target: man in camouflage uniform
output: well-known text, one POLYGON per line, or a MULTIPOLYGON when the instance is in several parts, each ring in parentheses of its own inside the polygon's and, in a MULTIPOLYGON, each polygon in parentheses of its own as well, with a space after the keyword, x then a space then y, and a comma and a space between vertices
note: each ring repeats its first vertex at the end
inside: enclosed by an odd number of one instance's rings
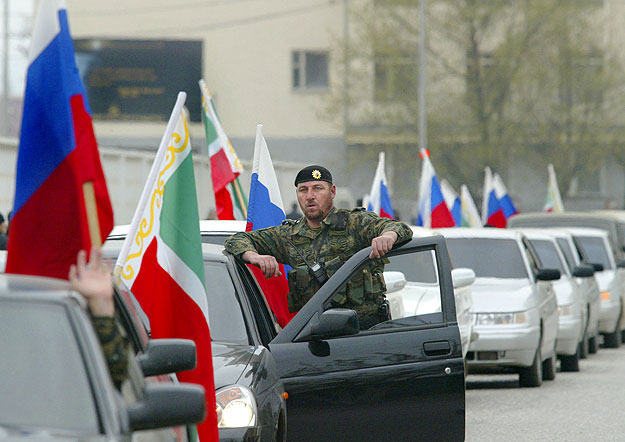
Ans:
POLYGON ((384 300, 386 288, 383 277, 384 264, 381 257, 397 243, 402 244, 412 238, 412 231, 406 224, 378 216, 361 208, 352 210, 337 209, 332 206, 336 191, 330 172, 322 166, 307 166, 299 172, 295 180, 298 201, 304 216, 298 220, 285 220, 282 225, 250 232, 239 232, 224 242, 227 251, 242 258, 245 262, 258 266, 266 277, 280 276, 279 263, 291 265, 292 269, 288 273, 289 287, 288 300, 290 312, 298 312, 329 277, 356 252, 370 245, 372 261, 353 277, 332 300, 332 306, 348 308, 358 311, 360 329, 367 329, 376 324, 388 319, 388 303, 384 300))

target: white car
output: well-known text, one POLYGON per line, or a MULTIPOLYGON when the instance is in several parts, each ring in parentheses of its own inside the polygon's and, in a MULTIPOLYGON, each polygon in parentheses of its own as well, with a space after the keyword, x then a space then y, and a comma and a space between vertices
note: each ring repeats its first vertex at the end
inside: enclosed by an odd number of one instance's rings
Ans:
MULTIPOLYGON (((557 268, 561 274, 561 278, 552 282, 556 295, 559 313, 557 343, 556 348, 557 354, 561 361, 561 371, 579 371, 579 360, 582 356, 586 357, 588 353, 588 341, 586 337, 588 314, 586 300, 580 286, 566 264, 566 260, 552 235, 542 230, 522 229, 533 248, 542 268, 557 268)), ((595 271, 589 266, 586 273, 592 277, 595 271)))
POLYGON ((599 330, 603 335, 605 348, 617 348, 621 345, 622 331, 625 327, 625 321, 623 317, 625 290, 625 281, 619 267, 623 263, 615 259, 615 253, 607 232, 598 229, 584 228, 567 228, 566 230, 571 233, 588 263, 596 266, 595 275, 599 285, 601 299, 600 303, 601 309, 599 325, 599 330))
POLYGON ((474 269, 476 280, 472 286, 474 325, 477 338, 470 343, 467 357, 468 371, 505 371, 511 369, 519 373, 520 386, 532 387, 540 386, 543 380, 554 380, 556 372, 556 342, 558 327, 557 303, 552 281, 561 277, 557 269, 540 269, 530 245, 521 233, 509 230, 490 228, 450 228, 437 230, 445 236, 453 268, 466 267, 474 269))
MULTIPOLYGON (((429 255, 420 254, 422 261, 415 266, 413 262, 407 262, 400 256, 396 257, 390 264, 385 267, 384 277, 387 288, 386 296, 389 301, 392 319, 400 318, 440 312, 441 306, 439 284, 437 277, 436 265, 433 253, 429 255)), ((469 268, 457 268, 452 270, 452 277, 454 292, 456 315, 461 337, 463 358, 467 355, 471 339, 475 338, 473 330, 472 301, 471 285, 475 280, 475 273, 469 268)), ((439 234, 429 229, 411 226, 415 237, 425 237, 439 234)))
MULTIPOLYGON (((574 241, 572 235, 568 232, 561 228, 549 229, 549 234, 554 237, 566 261, 569 272, 573 275, 583 294, 586 304, 587 316, 588 318, 586 332, 588 352, 592 354, 596 353, 599 347, 599 322, 601 309, 600 300, 600 289, 596 278, 594 268, 583 260, 583 256, 574 241), (591 272, 593 276, 588 276, 591 272)), ((584 347, 582 347, 582 352, 581 356, 584 357, 584 347)))

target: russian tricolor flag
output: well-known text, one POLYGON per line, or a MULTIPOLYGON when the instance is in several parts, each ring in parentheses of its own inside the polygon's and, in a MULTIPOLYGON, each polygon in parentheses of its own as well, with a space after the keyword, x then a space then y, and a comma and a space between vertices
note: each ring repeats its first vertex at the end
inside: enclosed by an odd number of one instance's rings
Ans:
POLYGON ((391 204, 385 172, 385 152, 379 152, 379 160, 372 186, 368 202, 367 210, 377 213, 379 216, 394 219, 394 212, 391 204))
POLYGON ((496 193, 494 179, 490 168, 486 166, 485 171, 482 210, 482 220, 485 226, 489 225, 493 227, 505 228, 507 223, 505 214, 499 199, 496 193))
POLYGON ((499 201, 501 207, 506 220, 512 216, 518 213, 518 211, 514 205, 510 196, 507 189, 498 173, 495 173, 493 177, 493 183, 495 191, 496 196, 499 201))
POLYGON ((16 175, 16 189, 8 247, 7 272, 67 278, 70 265, 74 263, 79 249, 90 250, 92 243, 89 228, 97 242, 108 235, 113 225, 113 214, 101 165, 85 92, 75 61, 73 45, 69 30, 65 2, 61 0, 47 0, 40 3, 35 23, 30 50, 16 175), (87 214, 86 205, 94 209, 87 214))
POLYGON ((456 226, 462 226, 462 208, 460 196, 456 192, 448 181, 442 178, 441 183, 441 190, 445 200, 447 206, 454 220, 456 226))
POLYGON ((428 151, 423 148, 419 154, 423 161, 420 181, 419 200, 418 225, 425 227, 430 227, 434 228, 443 227, 455 227, 455 222, 445 202, 439 182, 432 164, 431 164, 428 151))
MULTIPOLYGON (((265 139, 262 132, 262 125, 258 124, 257 128, 250 191, 248 205, 246 231, 250 231, 280 225, 286 217, 277 179, 265 139)), ((266 279, 258 267, 249 265, 264 292, 269 305, 275 314, 279 324, 284 327, 294 315, 288 308, 287 294, 289 290, 286 273, 284 266, 280 263, 280 270, 283 276, 266 279)))

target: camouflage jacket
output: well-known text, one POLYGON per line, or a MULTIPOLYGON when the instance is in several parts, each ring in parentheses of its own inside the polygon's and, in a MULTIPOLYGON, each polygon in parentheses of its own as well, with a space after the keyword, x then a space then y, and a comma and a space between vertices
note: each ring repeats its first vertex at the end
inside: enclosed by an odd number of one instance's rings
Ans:
MULTIPOLYGON (((358 251, 371 245, 371 241, 389 230, 398 234, 397 244, 403 244, 412 238, 412 230, 404 223, 380 217, 374 213, 359 209, 350 210, 340 209, 333 209, 323 221, 320 229, 311 229, 303 216, 298 220, 285 220, 282 225, 250 232, 241 232, 234 235, 225 242, 226 250, 237 256, 247 251, 255 251, 262 255, 273 255, 278 262, 293 267, 288 273, 289 283, 289 309, 293 312, 298 311, 322 285, 315 277, 309 267, 319 263, 325 270, 327 277, 331 277, 345 261, 358 251)), ((382 274, 384 267, 383 260, 379 259, 374 261, 355 276, 340 291, 333 301, 333 305, 355 308, 365 303, 374 303, 386 290, 382 274)))
POLYGON ((122 382, 127 378, 127 371, 130 346, 125 333, 121 326, 114 317, 104 317, 92 316, 91 318, 102 347, 109 369, 111 376, 116 387, 120 390, 122 382))

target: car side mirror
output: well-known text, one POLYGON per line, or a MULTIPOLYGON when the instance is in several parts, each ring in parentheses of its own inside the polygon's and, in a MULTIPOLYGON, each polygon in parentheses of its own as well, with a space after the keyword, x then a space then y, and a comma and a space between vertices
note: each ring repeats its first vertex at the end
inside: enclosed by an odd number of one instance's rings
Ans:
POLYGON ((604 268, 603 264, 599 263, 590 263, 590 265, 594 268, 595 272, 599 272, 604 270, 604 268))
POLYGON ((558 269, 550 268, 543 268, 538 270, 537 277, 536 275, 537 280, 546 281, 551 281, 560 279, 561 275, 560 271, 558 269))
POLYGON ((312 318, 308 325, 303 329, 301 334, 296 339, 297 342, 314 340, 321 340, 336 337, 354 335, 359 333, 359 326, 358 315, 354 310, 341 308, 333 308, 323 312, 320 316, 316 315, 312 318))
POLYGON ((196 365, 196 348, 195 344, 192 340, 182 339, 156 339, 148 341, 146 352, 138 357, 138 361, 144 376, 153 376, 179 372, 194 369, 196 365))
POLYGON ((205 393, 204 388, 198 385, 186 384, 173 384, 175 385, 152 384, 145 387, 142 400, 127 409, 130 429, 134 431, 168 427, 198 423, 203 421, 206 412, 205 405, 205 393))
POLYGON ((468 268, 456 268, 451 271, 452 280, 454 289, 459 288, 465 287, 471 285, 475 281, 476 277, 475 273, 472 269, 468 268))
POLYGON ((591 277, 594 275, 595 271, 594 267, 590 265, 581 265, 574 268, 572 273, 574 277, 578 277, 582 278, 591 277))
POLYGON ((404 273, 399 271, 384 271, 383 275, 387 291, 386 290, 386 294, 394 293, 400 291, 405 287, 407 282, 404 273))

